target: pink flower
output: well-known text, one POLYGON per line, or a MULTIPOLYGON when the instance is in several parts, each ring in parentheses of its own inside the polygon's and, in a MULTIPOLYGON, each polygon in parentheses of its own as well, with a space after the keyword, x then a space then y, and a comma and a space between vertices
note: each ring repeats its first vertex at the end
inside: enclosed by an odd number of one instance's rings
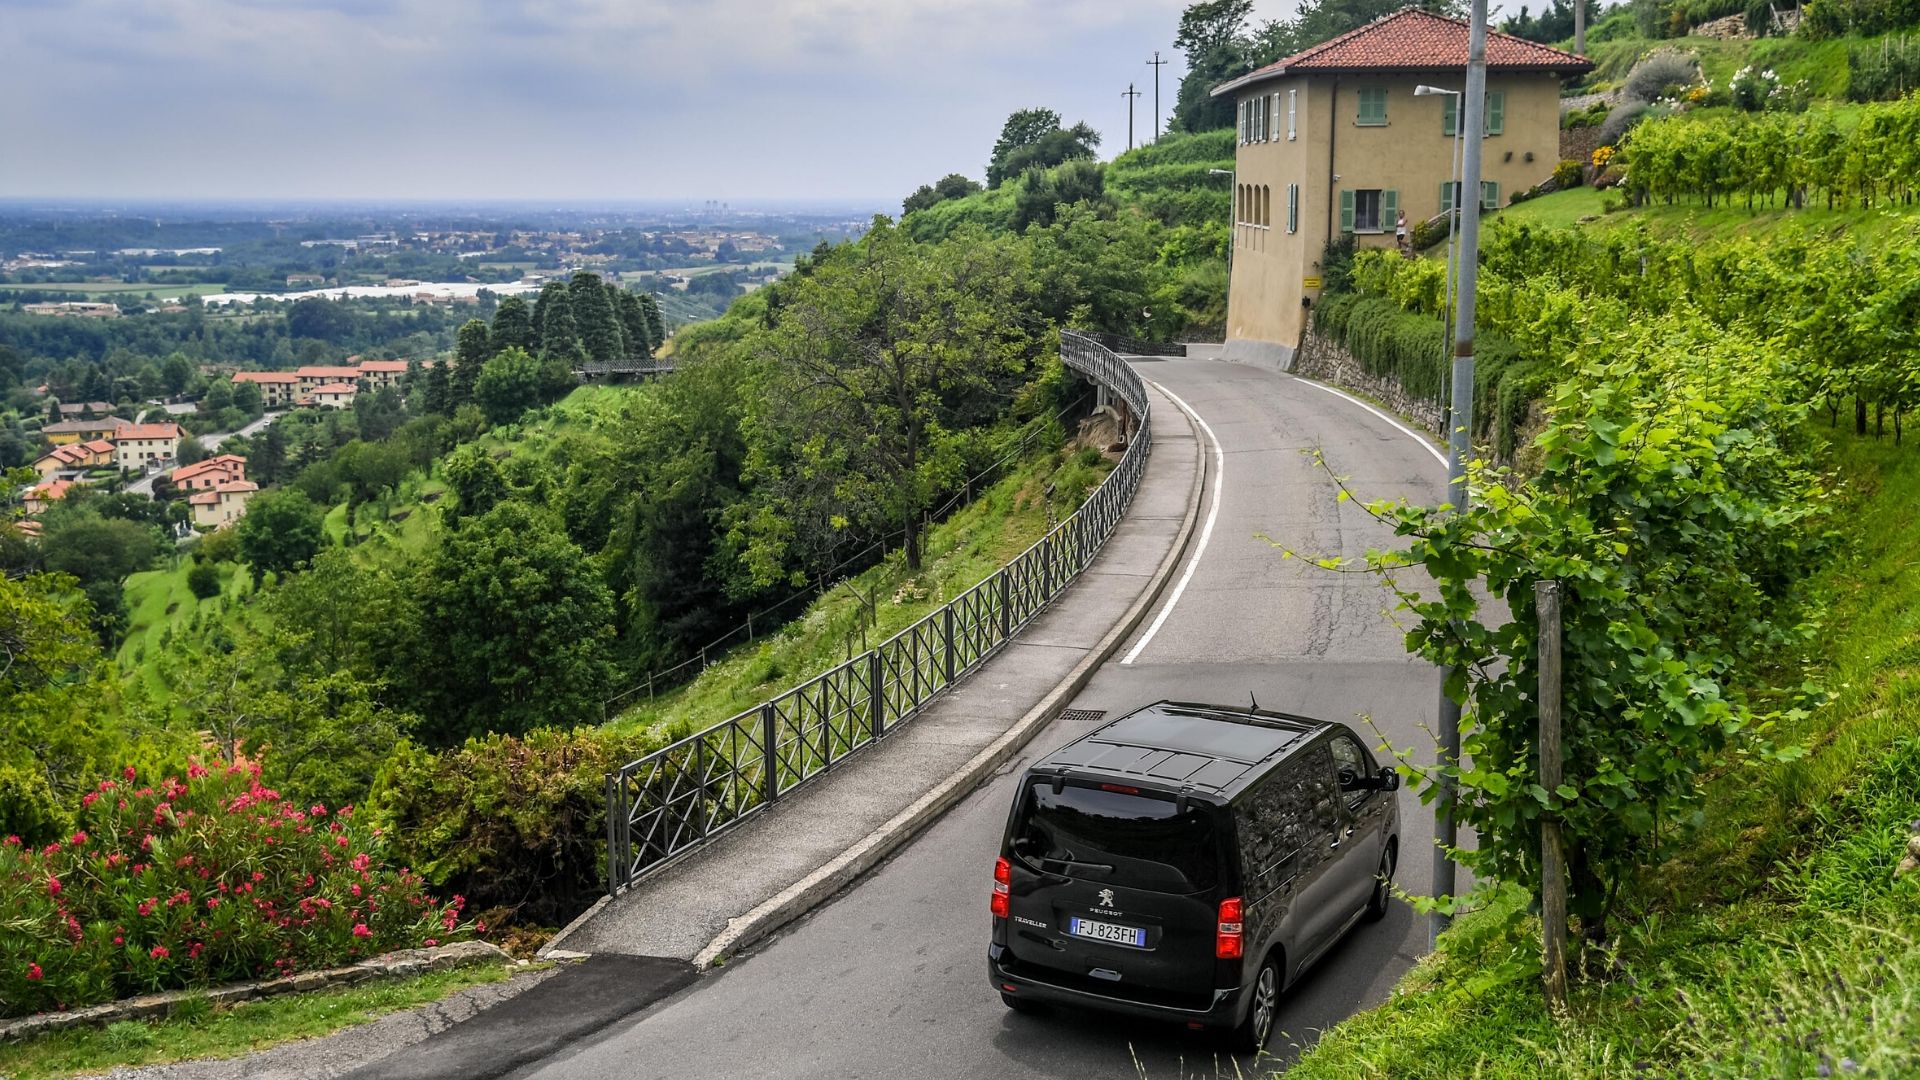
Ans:
POLYGON ((144 917, 150 915, 158 904, 157 898, 149 897, 138 905, 137 910, 139 915, 144 917))
POLYGON ((206 901, 207 908, 212 909, 217 908, 220 902, 220 898, 216 896, 214 897, 208 897, 206 901))
POLYGON ((207 775, 208 770, 196 761, 189 764, 187 772, 190 779, 196 779, 207 775))
POLYGON ((371 936, 371 932, 365 923, 356 923, 352 929, 353 936, 363 938, 371 936))
POLYGON ((351 866, 354 870, 363 872, 368 870, 370 866, 370 859, 369 855, 365 853, 361 853, 354 858, 351 862, 351 866))
POLYGON ((84 807, 91 807, 98 799, 100 795, 96 792, 89 792, 83 796, 82 801, 84 807))
POLYGON ((150 952, 151 957, 157 959, 167 959, 170 955, 170 951, 163 945, 155 945, 150 952))
POLYGON ((88 834, 83 830, 74 832, 70 842, 74 846, 83 846, 88 842, 89 838, 88 834))
POLYGON ((130 782, 136 778, 136 771, 133 766, 128 765, 123 768, 123 775, 124 779, 130 782))
POLYGON ((434 938, 427 938, 423 940, 426 947, 434 947, 439 944, 438 940, 434 938))
POLYGON ((309 810, 310 816, 319 817, 326 815, 326 809, 323 804, 317 803, 311 806, 309 810))
POLYGON ((120 946, 124 945, 124 937, 120 935, 116 935, 113 939, 113 944, 116 946, 120 946))
POLYGON ((47 891, 50 896, 60 896, 62 889, 62 884, 58 878, 49 876, 47 883, 47 891))
POLYGON ((41 981, 43 977, 43 971, 37 963, 30 963, 27 968, 26 977, 28 981, 41 981))

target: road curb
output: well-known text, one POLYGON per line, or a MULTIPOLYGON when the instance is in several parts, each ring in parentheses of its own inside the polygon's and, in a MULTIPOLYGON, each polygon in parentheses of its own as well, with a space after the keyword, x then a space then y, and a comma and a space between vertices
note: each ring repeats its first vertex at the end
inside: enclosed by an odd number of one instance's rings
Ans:
POLYGON ((1134 603, 1108 633, 1045 698, 957 772, 838 856, 749 912, 733 920, 692 960, 696 970, 705 970, 795 920, 847 886, 906 843, 991 776, 1064 709, 1067 704, 1135 630, 1164 591, 1192 541, 1205 491, 1207 458, 1197 424, 1181 410, 1176 410, 1186 421, 1196 445, 1196 460, 1187 510, 1175 543, 1134 603))

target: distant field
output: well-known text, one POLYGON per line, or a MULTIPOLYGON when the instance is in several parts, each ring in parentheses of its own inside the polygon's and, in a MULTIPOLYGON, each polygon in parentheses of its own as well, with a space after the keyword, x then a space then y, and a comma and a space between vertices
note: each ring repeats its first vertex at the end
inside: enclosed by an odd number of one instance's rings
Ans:
POLYGON ((227 292, 227 285, 213 283, 184 285, 172 284, 101 282, 47 282, 30 284, 0 284, 0 291, 34 291, 83 293, 100 295, 128 293, 143 295, 150 292, 164 296, 209 295, 227 292))

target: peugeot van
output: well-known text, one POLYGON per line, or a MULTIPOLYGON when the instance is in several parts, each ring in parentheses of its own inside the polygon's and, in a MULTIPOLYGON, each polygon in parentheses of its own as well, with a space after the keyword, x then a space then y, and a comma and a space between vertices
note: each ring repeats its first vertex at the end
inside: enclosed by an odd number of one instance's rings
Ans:
POLYGON ((1397 772, 1378 766, 1360 738, 1342 724, 1254 709, 1161 701, 1122 717, 1034 763, 1022 776, 994 870, 989 975, 1008 1007, 1025 1012, 1044 1005, 1075 1006, 1217 1030, 1243 1053, 1261 1050, 1271 1033, 1280 994, 1359 921, 1386 915, 1398 846, 1397 772))

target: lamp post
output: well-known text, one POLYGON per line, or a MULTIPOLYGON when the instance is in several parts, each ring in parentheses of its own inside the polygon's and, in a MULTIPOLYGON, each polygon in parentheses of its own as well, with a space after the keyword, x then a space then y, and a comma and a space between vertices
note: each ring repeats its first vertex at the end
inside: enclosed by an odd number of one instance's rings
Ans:
MULTIPOLYGON (((1463 141, 1461 137, 1465 122, 1458 103, 1463 92, 1424 84, 1416 86, 1413 92, 1415 96, 1453 96, 1456 100, 1455 141, 1451 161, 1452 205, 1447 212, 1449 229, 1447 243, 1444 325, 1443 341, 1451 344, 1453 320, 1455 259, 1460 230, 1461 202, 1464 196, 1460 178, 1462 165, 1463 141)), ((1451 390, 1449 386, 1446 409, 1443 413, 1444 430, 1450 430, 1451 390)))

